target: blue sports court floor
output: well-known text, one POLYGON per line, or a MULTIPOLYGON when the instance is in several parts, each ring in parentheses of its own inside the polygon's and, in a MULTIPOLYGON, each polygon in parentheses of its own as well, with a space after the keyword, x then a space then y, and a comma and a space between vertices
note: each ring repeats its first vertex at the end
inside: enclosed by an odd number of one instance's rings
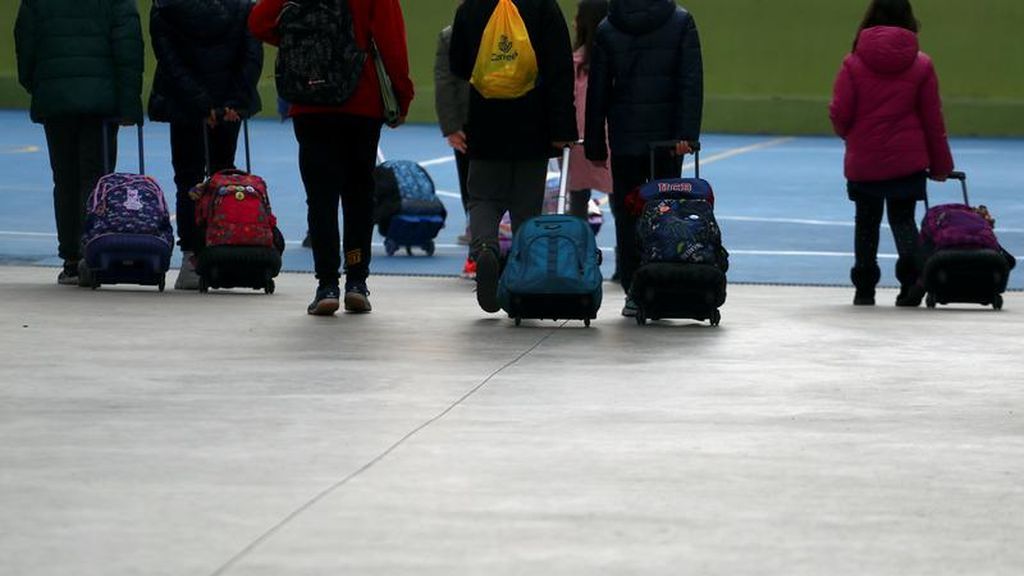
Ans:
MULTIPOLYGON (((843 147, 839 138, 712 135, 703 137, 702 175, 713 183, 717 200, 716 212, 731 259, 730 282, 845 285, 852 260, 853 205, 846 199, 842 168, 843 147)), ((0 262, 45 265, 57 265, 50 173, 43 131, 21 111, 0 111, 0 262)), ((379 236, 376 240, 373 272, 381 274, 458 275, 467 251, 455 241, 464 228, 454 164, 447 147, 435 126, 415 125, 384 132, 381 147, 384 158, 416 160, 428 168, 450 213, 447 227, 439 236, 436 256, 385 256, 379 236)), ((1014 254, 1024 255, 1024 147, 1024 140, 954 139, 952 145, 957 166, 968 173, 972 203, 986 204, 997 219, 997 233, 1005 247, 1014 254)), ((289 242, 284 261, 286 271, 312 271, 311 254, 299 246, 305 230, 305 204, 296 162, 297 148, 289 124, 267 119, 251 123, 254 171, 267 179, 281 228, 289 242)), ((167 124, 148 124, 145 136, 147 170, 161 182, 170 201, 174 199, 167 124)), ((120 169, 134 170, 137 166, 134 129, 121 131, 120 169)), ((881 253, 884 284, 893 285, 894 248, 887 229, 883 229, 881 253)), ((932 203, 959 200, 961 191, 955 183, 931 184, 932 203)), ((613 225, 606 206, 605 224, 597 239, 610 257, 614 241, 613 225)), ((1019 273, 1010 280, 1012 288, 1024 289, 1024 280, 1019 273)), ((605 273, 610 275, 612 258, 606 258, 605 273)))

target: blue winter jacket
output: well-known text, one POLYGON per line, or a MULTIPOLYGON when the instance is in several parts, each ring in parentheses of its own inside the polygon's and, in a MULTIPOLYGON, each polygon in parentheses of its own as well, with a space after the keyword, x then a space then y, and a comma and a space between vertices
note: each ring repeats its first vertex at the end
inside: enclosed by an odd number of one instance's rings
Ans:
POLYGON ((607 120, 608 138, 612 156, 647 156, 650 142, 670 140, 699 140, 703 105, 703 68, 700 42, 694 18, 672 0, 616 0, 610 4, 609 17, 599 26, 591 56, 585 125, 586 157, 599 162, 607 157, 605 126, 607 120))

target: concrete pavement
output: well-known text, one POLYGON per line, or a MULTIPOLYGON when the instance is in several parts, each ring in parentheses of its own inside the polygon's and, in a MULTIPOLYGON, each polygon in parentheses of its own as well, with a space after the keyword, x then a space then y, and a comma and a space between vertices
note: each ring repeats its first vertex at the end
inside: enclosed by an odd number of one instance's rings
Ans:
POLYGON ((1021 574, 1024 570, 1024 392, 1020 346, 1024 322, 1024 294, 1007 294, 1005 311, 963 306, 936 310, 892 308, 895 291, 881 291, 876 309, 851 307, 852 289, 731 286, 719 329, 685 321, 641 327, 617 316, 621 300, 610 283, 602 315, 589 330, 580 323, 525 322, 523 328, 477 311, 469 282, 452 279, 372 277, 374 314, 310 319, 303 312, 314 285, 311 275, 282 275, 273 297, 245 291, 199 295, 120 287, 93 291, 55 286, 56 269, 0 267, 0 575, 57 575, 613 574, 902 575, 1021 574))

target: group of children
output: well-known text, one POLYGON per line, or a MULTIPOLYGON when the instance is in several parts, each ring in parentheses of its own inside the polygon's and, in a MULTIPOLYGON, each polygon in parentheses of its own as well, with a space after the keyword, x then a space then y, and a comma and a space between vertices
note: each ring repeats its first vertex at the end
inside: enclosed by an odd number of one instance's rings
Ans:
MULTIPOLYGON (((578 0, 574 41, 556 0, 460 0, 452 25, 441 33, 435 65, 436 105, 442 131, 455 153, 471 245, 466 271, 475 271, 478 304, 487 312, 498 311, 499 221, 509 212, 514 231, 542 210, 548 160, 564 147, 572 147, 570 212, 584 217, 591 188, 609 193, 616 226, 618 277, 626 296, 623 316, 637 313, 629 288, 638 263, 635 218, 625 206, 626 195, 647 180, 677 176, 690 144, 699 140, 703 110, 703 66, 700 41, 694 18, 672 0, 578 0), (510 3, 523 23, 536 64, 536 80, 525 94, 510 98, 486 97, 474 80, 483 40, 498 5, 510 3), (649 143, 676 141, 672 150, 650 162, 649 143)), ((830 113, 837 134, 845 139, 848 195, 856 203, 855 264, 851 273, 858 305, 874 304, 880 220, 886 208, 900 255, 896 271, 902 287, 896 304, 916 307, 923 297, 914 211, 928 178, 944 180, 953 169, 934 68, 917 43, 918 24, 908 0, 872 0, 836 82, 830 113)), ((15 29, 19 81, 32 96, 32 120, 44 124, 53 173, 62 284, 77 284, 84 203, 97 179, 114 167, 99 151, 112 148, 117 125, 142 123, 143 40, 134 0, 97 0, 102 9, 72 0, 22 0, 15 29)), ((400 0, 346 0, 356 47, 380 58, 367 58, 352 95, 340 105, 292 105, 289 110, 299 147, 298 164, 307 196, 309 234, 318 285, 308 314, 333 315, 343 303, 349 312, 370 312, 368 288, 373 224, 373 172, 380 133, 386 117, 380 76, 389 77, 400 112, 388 125, 400 126, 414 97, 400 0), (343 240, 338 225, 339 198, 345 222, 343 240)), ((194 207, 187 192, 209 172, 232 166, 241 120, 261 111, 256 85, 263 66, 261 42, 279 44, 278 22, 287 2, 275 0, 154 0, 149 24, 157 66, 148 108, 151 120, 170 122, 180 248, 185 258, 175 288, 195 289, 199 282, 192 267, 194 207)))

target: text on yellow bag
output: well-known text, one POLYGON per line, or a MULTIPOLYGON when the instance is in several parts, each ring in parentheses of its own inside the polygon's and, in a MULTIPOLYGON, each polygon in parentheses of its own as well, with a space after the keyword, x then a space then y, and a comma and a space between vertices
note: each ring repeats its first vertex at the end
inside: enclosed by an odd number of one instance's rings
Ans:
POLYGON ((493 99, 514 99, 525 95, 535 87, 538 74, 537 59, 525 24, 515 4, 510 0, 499 0, 497 5, 484 31, 470 82, 483 97, 493 99))

